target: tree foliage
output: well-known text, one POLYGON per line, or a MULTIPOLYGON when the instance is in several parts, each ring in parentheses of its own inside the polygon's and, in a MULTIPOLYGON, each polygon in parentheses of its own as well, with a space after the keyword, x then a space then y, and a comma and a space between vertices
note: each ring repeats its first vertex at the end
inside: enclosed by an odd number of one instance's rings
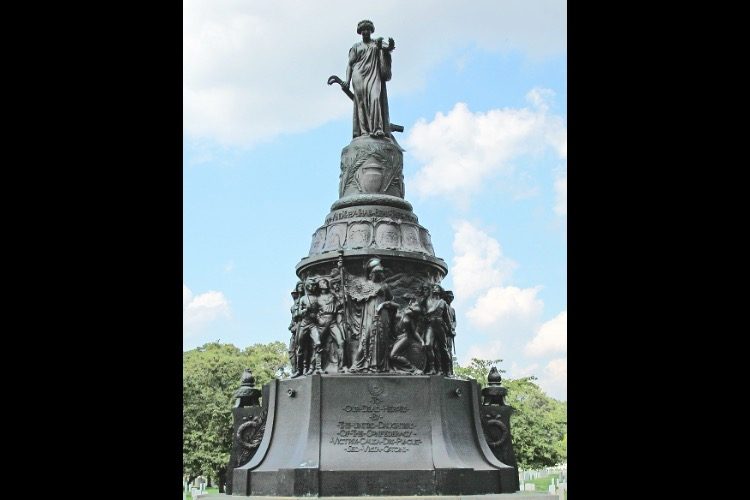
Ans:
POLYGON ((276 376, 283 376, 288 362, 286 346, 280 342, 253 345, 243 350, 233 345, 214 342, 183 353, 183 463, 184 473, 195 476, 201 473, 215 478, 228 463, 232 436, 232 395, 239 388, 241 374, 245 368, 251 368, 256 379, 256 386, 260 387, 276 376))
MULTIPOLYGON (((232 436, 232 395, 239 387, 241 374, 245 368, 250 368, 256 378, 256 386, 260 387, 275 377, 288 376, 288 361, 286 347, 283 343, 258 344, 242 349, 230 344, 214 342, 183 353, 183 471, 193 477, 201 473, 215 479, 228 463, 232 436)), ((532 469, 556 464, 566 459, 567 439, 567 403, 548 397, 534 381, 534 376, 517 379, 503 379, 503 384, 508 390, 507 403, 515 409, 512 419, 513 443, 519 466, 524 469, 532 469)), ((487 385, 487 376, 491 367, 499 365, 503 360, 484 360, 474 358, 467 367, 454 366, 455 375, 476 379, 482 388, 487 385)))
MULTIPOLYGON (((487 377, 492 366, 498 366, 502 361, 501 359, 491 360, 487 360, 472 358, 472 359, 468 367, 463 367, 456 363, 454 365, 454 371, 455 375, 466 378, 475 379, 483 389, 487 384, 487 377)), ((498 367, 498 371, 502 374, 506 371, 498 367)))
MULTIPOLYGON (((511 419, 511 429, 514 449, 519 467, 523 469, 535 469, 556 464, 565 461, 567 457, 567 402, 558 401, 546 395, 535 382, 536 378, 532 376, 516 379, 503 378, 502 385, 508 389, 506 403, 515 409, 511 419)), ((473 358, 467 367, 455 366, 454 371, 456 375, 475 379, 482 388, 487 385, 487 376, 491 367, 499 364, 503 360, 485 360, 473 358)), ((498 368, 501 373, 505 371, 498 368)))

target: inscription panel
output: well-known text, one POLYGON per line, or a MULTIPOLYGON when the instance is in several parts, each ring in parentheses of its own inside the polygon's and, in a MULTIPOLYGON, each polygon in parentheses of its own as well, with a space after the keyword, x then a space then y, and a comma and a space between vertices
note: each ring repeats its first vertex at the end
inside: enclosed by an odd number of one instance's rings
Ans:
POLYGON ((325 241, 326 227, 322 227, 317 230, 313 236, 313 238, 309 254, 314 254, 321 253, 325 241))
POLYGON ((372 237, 372 226, 367 223, 354 223, 349 226, 347 238, 347 248, 354 248, 369 247, 372 237))
POLYGON ((346 236, 346 224, 337 224, 328 226, 325 243, 323 251, 337 250, 344 245, 346 236))
POLYGON ((420 232, 422 239, 422 243, 424 247, 430 254, 434 256, 435 254, 431 239, 429 232, 425 229, 420 227, 420 232))
POLYGON ((389 248, 400 248, 400 233, 399 228, 396 224, 381 223, 376 226, 375 233, 375 239, 376 245, 380 248, 388 249, 389 248))
POLYGON ((400 377, 379 377, 357 376, 336 381, 340 389, 342 382, 346 384, 345 390, 327 391, 325 377, 322 386, 323 406, 322 411, 321 468, 336 468, 341 470, 420 469, 431 467, 431 432, 428 401, 429 393, 429 379, 412 377, 406 380, 400 377))
POLYGON ((401 224, 402 242, 404 249, 409 250, 423 252, 424 250, 421 243, 419 233, 417 227, 409 224, 401 224))

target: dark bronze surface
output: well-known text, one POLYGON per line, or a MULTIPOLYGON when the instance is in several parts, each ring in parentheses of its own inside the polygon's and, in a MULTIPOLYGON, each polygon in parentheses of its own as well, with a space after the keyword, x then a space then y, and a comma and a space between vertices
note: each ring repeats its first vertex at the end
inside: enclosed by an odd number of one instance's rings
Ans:
POLYGON ((272 381, 263 388, 263 407, 236 407, 230 490, 234 495, 309 496, 463 495, 517 492, 518 480, 510 433, 510 408, 503 403, 504 390, 493 372, 481 406, 478 383, 453 377, 453 358, 457 325, 452 293, 439 286, 448 271, 446 263, 436 256, 428 230, 421 226, 404 194, 403 151, 391 133, 399 128, 390 122, 386 86, 391 77, 391 54, 395 47, 394 40, 372 39, 373 22, 361 21, 357 28, 363 39, 352 47, 345 80, 332 75, 327 83, 338 83, 353 103, 353 138, 341 153, 338 199, 320 227, 314 231, 310 251, 295 267, 299 280, 292 294, 289 350, 292 378, 272 381))

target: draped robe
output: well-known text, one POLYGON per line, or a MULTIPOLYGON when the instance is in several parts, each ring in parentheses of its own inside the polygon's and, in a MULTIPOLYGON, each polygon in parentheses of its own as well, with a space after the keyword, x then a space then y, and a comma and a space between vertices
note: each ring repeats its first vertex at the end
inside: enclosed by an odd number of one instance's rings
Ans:
POLYGON ((353 137, 371 134, 380 131, 387 137, 391 137, 387 95, 385 82, 391 80, 391 55, 388 51, 377 48, 376 42, 371 40, 370 42, 359 42, 352 47, 349 52, 349 64, 352 70, 351 86, 354 97, 353 104, 354 108, 353 117, 353 137))

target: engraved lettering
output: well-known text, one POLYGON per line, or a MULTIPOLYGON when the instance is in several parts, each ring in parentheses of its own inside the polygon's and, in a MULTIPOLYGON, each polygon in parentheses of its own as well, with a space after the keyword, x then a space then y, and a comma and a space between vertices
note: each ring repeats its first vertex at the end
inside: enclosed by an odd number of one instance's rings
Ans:
POLYGON ((341 409, 343 414, 366 419, 368 421, 357 421, 345 419, 339 420, 336 424, 337 432, 330 438, 329 443, 342 449, 345 453, 408 453, 413 447, 422 445, 423 441, 418 434, 417 423, 404 421, 392 421, 391 419, 400 415, 406 416, 410 413, 410 409, 407 405, 388 404, 382 395, 370 397, 368 404, 358 404, 346 405, 341 409))
POLYGON ((341 209, 327 216, 325 220, 325 225, 344 219, 348 219, 357 217, 362 218, 388 218, 400 221, 406 221, 414 223, 418 222, 416 215, 407 211, 402 211, 378 207, 366 208, 359 207, 354 209, 349 208, 345 209, 341 209))

